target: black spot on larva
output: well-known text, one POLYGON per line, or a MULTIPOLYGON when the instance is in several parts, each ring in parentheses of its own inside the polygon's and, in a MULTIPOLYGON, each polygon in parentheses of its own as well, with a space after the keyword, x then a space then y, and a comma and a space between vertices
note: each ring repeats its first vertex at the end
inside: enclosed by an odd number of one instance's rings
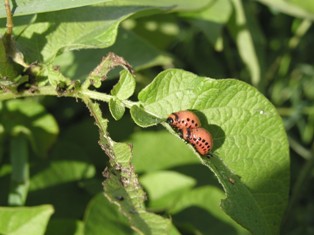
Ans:
POLYGON ((174 120, 173 119, 169 117, 170 118, 167 118, 166 122, 169 124, 173 124, 174 120))
POLYGON ((205 140, 205 139, 203 139, 202 141, 204 144, 205 140))

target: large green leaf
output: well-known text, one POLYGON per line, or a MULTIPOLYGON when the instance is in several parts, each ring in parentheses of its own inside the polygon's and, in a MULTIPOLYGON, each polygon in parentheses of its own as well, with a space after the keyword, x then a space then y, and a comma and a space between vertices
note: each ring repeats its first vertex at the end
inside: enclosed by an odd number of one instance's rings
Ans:
MULTIPOLYGON (((36 18, 31 19, 27 17, 19 17, 15 18, 15 32, 21 34, 17 41, 19 48, 26 56, 26 60, 30 62, 37 61, 46 61, 52 59, 57 55, 65 51, 89 48, 104 48, 113 44, 117 34, 117 30, 120 23, 129 16, 137 12, 149 9, 157 8, 165 9, 174 8, 178 10, 187 9, 198 9, 206 4, 209 0, 199 0, 192 3, 185 1, 178 5, 176 1, 171 2, 165 1, 161 2, 151 1, 113 1, 97 5, 39 14, 36 18)), ((1 24, 4 26, 5 22, 1 20, 1 24)))
MULTIPOLYGON (((183 1, 178 4, 177 0, 165 1, 160 1, 144 0, 140 1, 136 0, 101 0, 78 0, 74 1, 62 0, 47 0, 43 1, 39 0, 17 0, 11 5, 14 10, 14 15, 16 16, 34 14, 68 9, 81 7, 96 4, 108 2, 112 2, 116 5, 131 5, 136 6, 136 5, 160 7, 169 7, 179 9, 188 9, 190 10, 197 9, 205 5, 209 0, 199 0, 191 2, 189 1, 183 1)), ((1 7, 0 12, 0 18, 6 17, 5 9, 1 7)))
POLYGON ((53 208, 49 205, 41 205, 43 206, 31 207, 24 207, 12 208, 0 207, 0 234, 12 234, 16 235, 35 234, 40 235, 45 233, 46 228, 48 221, 50 217, 53 212, 53 208))
MULTIPOLYGON (((113 0, 78 0, 74 1, 62 0, 47 0, 43 1, 39 0, 17 0, 12 4, 11 8, 14 9, 14 16, 26 15, 39 13, 46 12, 56 11, 61 10, 74 8, 81 7, 89 5, 111 1, 113 0)), ((2 18, 6 17, 5 9, 1 7, 0 12, 0 18, 2 18)))
POLYGON ((38 15, 36 21, 27 27, 17 42, 21 51, 23 51, 27 60, 30 61, 46 61, 52 59, 58 54, 62 53, 64 51, 87 48, 102 48, 110 46, 114 43, 117 33, 117 29, 120 22, 131 14, 138 11, 146 9, 145 7, 140 7, 127 6, 123 7, 111 6, 103 6, 92 6, 42 14, 38 15))
POLYGON ((222 203, 223 209, 240 224, 255 234, 277 234, 283 213, 287 204, 289 185, 289 155, 286 134, 281 119, 272 104, 254 88, 242 82, 232 79, 216 80, 198 76, 181 70, 172 69, 160 73, 151 84, 139 93, 139 100, 144 110, 158 118, 166 119, 169 114, 175 111, 190 109, 198 110, 203 127, 207 129, 212 133, 214 140, 214 157, 208 160, 202 158, 202 163, 211 168, 226 191, 227 197, 222 203))

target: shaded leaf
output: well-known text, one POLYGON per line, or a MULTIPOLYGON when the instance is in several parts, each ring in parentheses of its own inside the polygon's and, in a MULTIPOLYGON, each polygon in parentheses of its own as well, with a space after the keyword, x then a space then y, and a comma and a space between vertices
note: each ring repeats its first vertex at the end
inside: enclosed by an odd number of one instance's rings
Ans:
MULTIPOLYGON (((131 234, 136 234, 130 227, 126 218, 121 214, 116 206, 112 204, 105 198, 103 194, 98 194, 92 199, 88 205, 84 219, 85 223, 85 234, 88 235, 114 234, 118 235, 131 234)), ((116 197, 116 201, 122 200, 122 198, 116 197)))
POLYGON ((69 219, 52 219, 51 221, 50 219, 45 235, 65 234, 82 235, 84 235, 84 225, 82 221, 69 219))
POLYGON ((216 187, 210 186, 205 186, 188 191, 184 193, 175 201, 174 205, 170 208, 170 212, 173 216, 174 223, 185 223, 192 227, 197 231, 200 231, 204 234, 250 234, 248 231, 244 230, 241 226, 236 223, 219 208, 219 201, 224 197, 224 193, 216 187), (207 203, 210 201, 212 203, 207 203))
POLYGON ((41 156, 45 156, 48 150, 56 140, 56 137, 59 131, 58 125, 53 117, 45 111, 44 107, 38 103, 31 100, 10 100, 3 105, 1 112, 1 120, 4 120, 3 124, 5 131, 11 135, 22 133, 28 136, 34 150, 37 154, 41 156))

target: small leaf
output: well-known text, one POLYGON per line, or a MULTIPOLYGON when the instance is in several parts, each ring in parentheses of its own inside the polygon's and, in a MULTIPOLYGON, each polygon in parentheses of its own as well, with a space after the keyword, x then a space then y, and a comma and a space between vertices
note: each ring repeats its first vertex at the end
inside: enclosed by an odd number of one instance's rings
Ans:
POLYGON ((119 82, 115 85, 111 91, 111 94, 121 100, 124 100, 129 98, 134 92, 136 83, 134 78, 132 74, 128 71, 126 70, 122 70, 120 73, 120 77, 119 82))
POLYGON ((111 114, 115 120, 117 120, 121 119, 125 111, 125 107, 124 105, 119 99, 115 98, 111 98, 109 102, 109 109, 111 114))
POLYGON ((4 207, 0 207, 0 234, 7 234, 22 235, 29 234, 44 235, 45 233, 46 227, 50 217, 53 212, 52 206, 48 205, 42 205, 44 206, 28 207, 8 208, 4 207))
POLYGON ((161 119, 154 116, 150 114, 138 106, 137 105, 133 105, 130 110, 130 111, 132 118, 136 124, 142 127, 147 127, 155 125, 161 122, 161 119))
POLYGON ((60 84, 62 83, 66 86, 69 86, 71 84, 71 80, 68 78, 64 77, 62 73, 60 72, 58 68, 50 67, 52 66, 49 66, 45 67, 46 76, 48 76, 49 83, 53 86, 56 87, 60 84))

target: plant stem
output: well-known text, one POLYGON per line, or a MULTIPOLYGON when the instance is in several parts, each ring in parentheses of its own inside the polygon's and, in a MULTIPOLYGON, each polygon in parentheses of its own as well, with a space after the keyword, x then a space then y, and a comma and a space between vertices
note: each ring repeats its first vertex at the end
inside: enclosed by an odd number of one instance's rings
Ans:
MULTIPOLYGON (((4 92, 1 94, 0 92, 0 101, 19 98, 23 97, 44 96, 60 96, 78 98, 88 97, 91 99, 102 101, 108 103, 112 97, 112 96, 105 93, 89 90, 79 90, 78 92, 74 93, 65 93, 61 95, 56 91, 55 87, 51 86, 46 86, 38 88, 38 91, 34 92, 28 92, 28 91, 20 93, 8 92, 4 92)), ((122 101, 125 106, 125 107, 130 108, 137 103, 128 100, 124 100, 122 101)))
POLYGON ((9 0, 5 0, 5 7, 7 18, 7 22, 6 26, 7 28, 7 32, 5 32, 9 35, 12 35, 13 29, 13 24, 12 15, 11 11, 10 4, 9 0))
MULTIPOLYGON (((108 103, 113 96, 103 93, 102 93, 95 91, 87 90, 83 90, 85 91, 81 91, 81 95, 82 94, 85 96, 87 96, 92 99, 97 100, 103 101, 108 103)), ((123 103, 127 108, 131 108, 137 102, 128 101, 130 100, 124 100, 123 103)))
POLYGON ((10 149, 10 157, 12 168, 11 183, 10 192, 8 200, 9 205, 21 206, 25 203, 28 192, 29 184, 29 175, 28 152, 28 147, 27 138, 24 134, 20 133, 11 138, 10 149))

